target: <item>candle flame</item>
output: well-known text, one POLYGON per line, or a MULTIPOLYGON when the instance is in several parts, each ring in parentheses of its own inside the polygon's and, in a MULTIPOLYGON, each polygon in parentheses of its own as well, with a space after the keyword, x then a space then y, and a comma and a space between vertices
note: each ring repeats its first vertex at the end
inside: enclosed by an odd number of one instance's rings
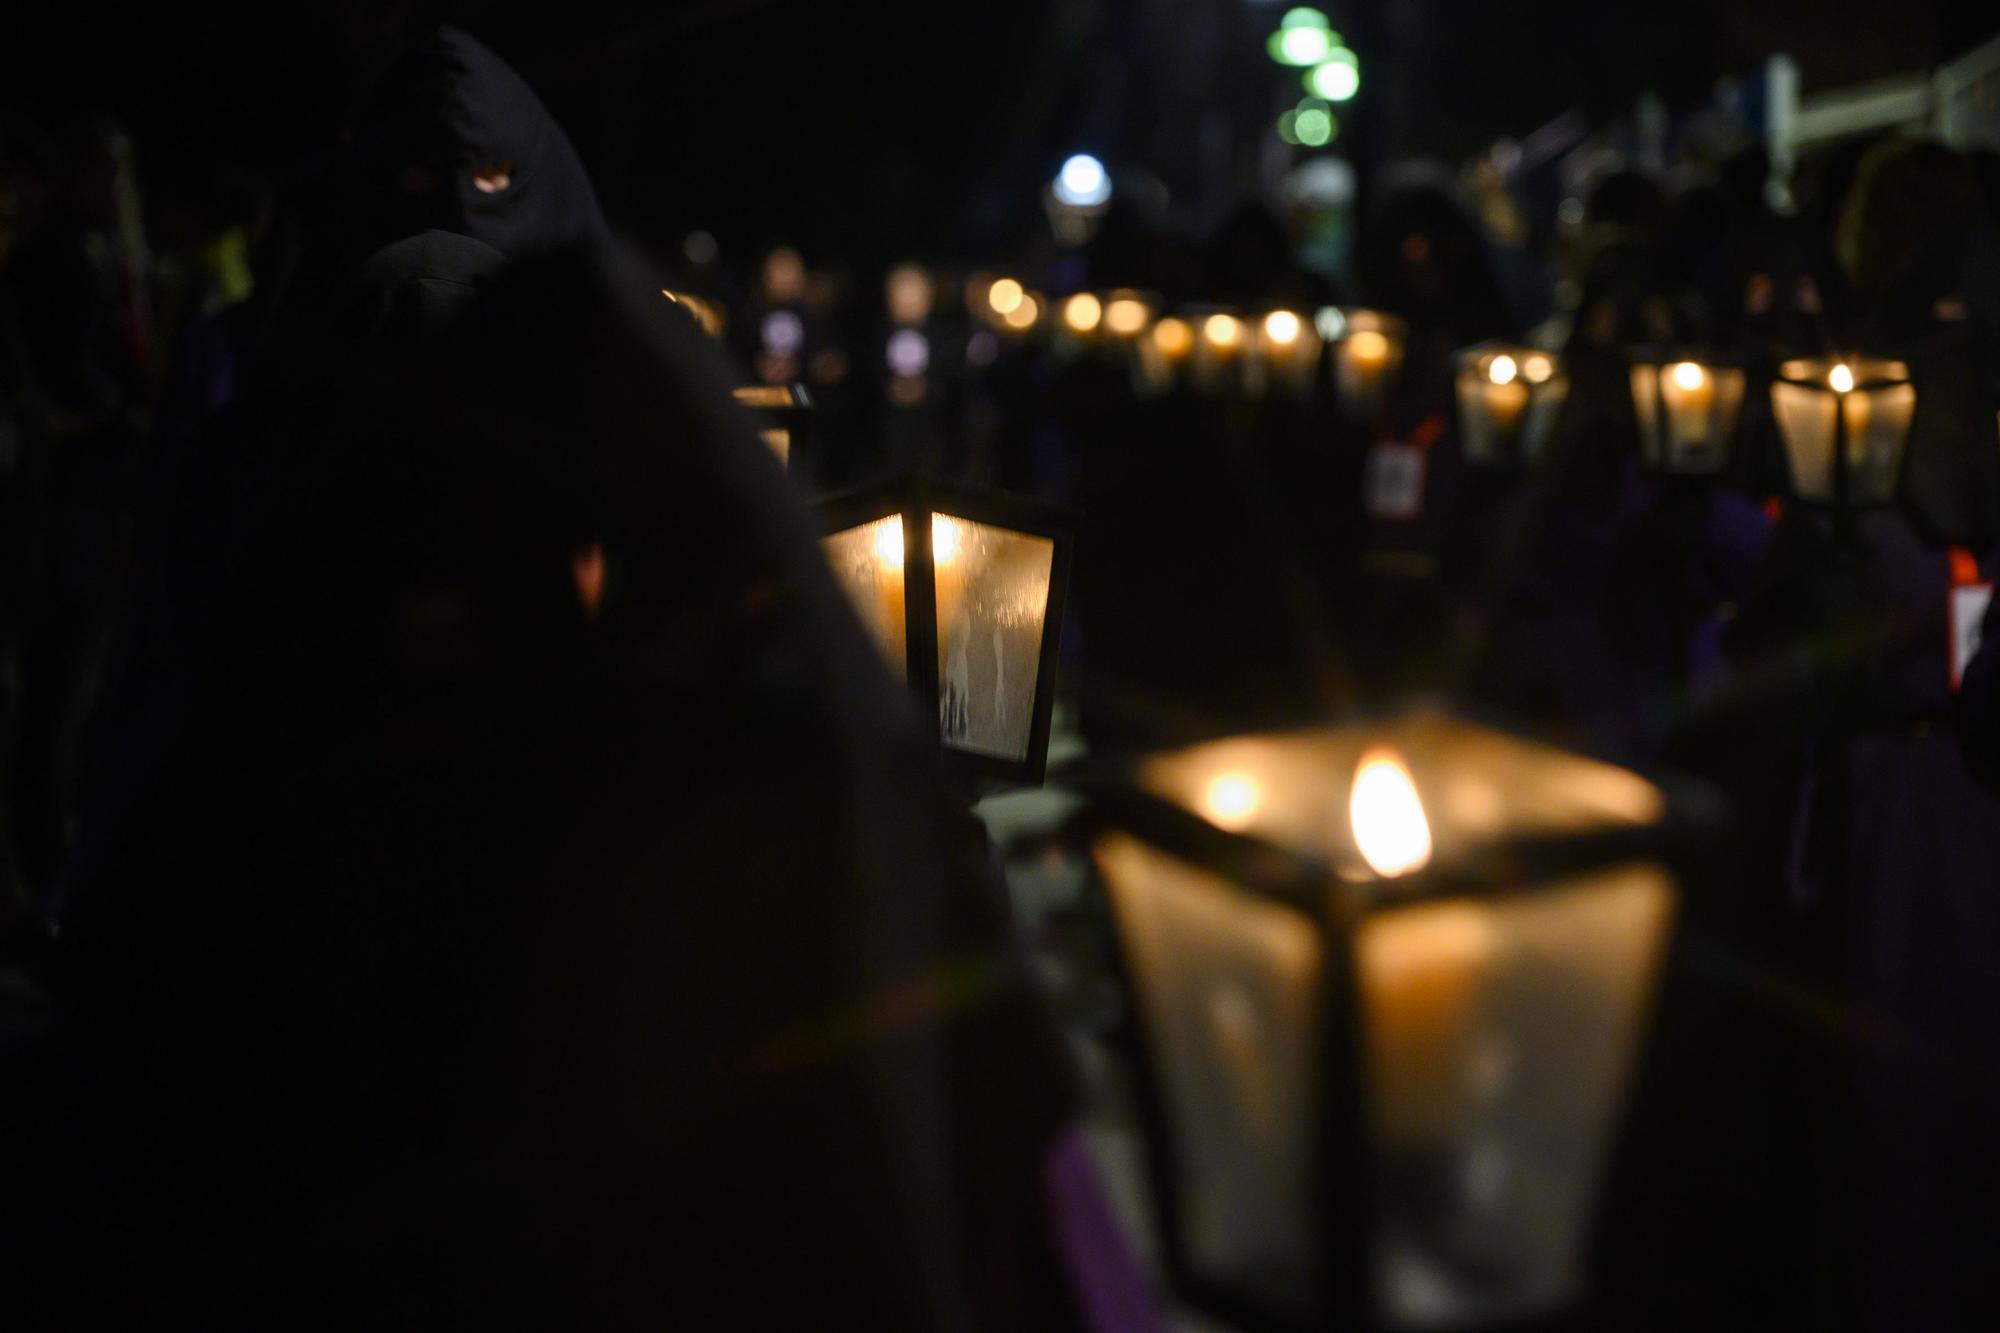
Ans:
POLYGON ((1154 329, 1154 340, 1160 351, 1171 358, 1178 358, 1186 355, 1192 346, 1193 334, 1187 323, 1177 318, 1169 317, 1158 322, 1154 329))
POLYGON ((1233 831, 1246 827, 1261 805, 1262 793, 1256 781, 1245 773, 1232 771, 1221 774, 1210 781, 1203 793, 1202 806, 1206 817, 1219 827, 1233 831))
MULTIPOLYGON (((880 521, 873 542, 873 550, 878 562, 891 571, 902 570, 905 559, 905 546, 902 520, 898 515, 880 521)), ((936 566, 950 565, 957 557, 963 546, 963 528, 959 522, 943 514, 932 513, 932 559, 936 566)))
POLYGON ((1080 292, 1069 297, 1064 306, 1064 319, 1069 328, 1078 333, 1086 333, 1096 328, 1102 317, 1102 306, 1097 297, 1087 292, 1080 292))
POLYGON ((1517 376, 1518 368, 1514 359, 1510 356, 1502 354, 1494 357, 1488 366, 1488 378, 1495 384, 1510 384, 1517 376))
POLYGON ((1242 333, 1241 323, 1233 317, 1225 314, 1215 314, 1208 317, 1203 326, 1203 332, 1209 341, 1219 346, 1233 346, 1240 340, 1242 333))
POLYGON ((1853 372, 1845 363, 1835 365, 1829 375, 1829 384, 1836 393, 1844 394, 1852 391, 1855 384, 1853 372))
POLYGON ((1554 373, 1554 363, 1548 356, 1536 354, 1526 357, 1522 367, 1522 373, 1530 383, 1540 384, 1550 379, 1554 373))
POLYGON ((1702 386, 1705 376, 1700 366, 1692 362, 1684 361, 1673 366, 1670 373, 1675 386, 1681 390, 1691 392, 1697 390, 1702 386))
POLYGON ((956 559, 962 547, 963 535, 962 525, 945 515, 932 513, 932 556, 934 564, 941 566, 950 564, 956 559))
POLYGON ((876 532, 873 543, 874 554, 882 565, 891 570, 899 570, 903 567, 905 554, 902 524, 900 517, 893 517, 881 522, 876 532))
POLYGON ((1269 312, 1264 321, 1264 332, 1271 341, 1280 345, 1289 345, 1299 337, 1301 325, 1299 317, 1286 309, 1269 312))
POLYGON ((1112 299, 1105 308, 1104 323, 1115 333, 1128 336, 1138 333, 1146 324, 1149 312, 1142 301, 1128 296, 1112 299))
POLYGON ((995 281, 988 290, 988 302, 992 310, 1003 317, 1011 315, 1021 304, 1025 294, 1022 284, 1011 278, 1002 278, 995 281))
POLYGON ((1393 878, 1424 868, 1432 856, 1431 832, 1422 804, 1409 771, 1395 755, 1385 750, 1365 755, 1355 776, 1350 801, 1350 821, 1356 844, 1364 860, 1380 876, 1393 878))

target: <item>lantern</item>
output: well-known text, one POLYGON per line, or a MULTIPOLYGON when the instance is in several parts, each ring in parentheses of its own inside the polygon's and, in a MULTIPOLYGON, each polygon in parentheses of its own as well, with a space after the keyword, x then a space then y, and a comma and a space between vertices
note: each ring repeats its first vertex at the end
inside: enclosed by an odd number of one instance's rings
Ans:
POLYGON ((1333 346, 1336 395, 1343 414, 1354 420, 1368 419, 1376 413, 1388 388, 1401 367, 1408 329, 1401 318, 1372 310, 1325 307, 1316 314, 1315 321, 1321 336, 1333 346))
POLYGON ((1322 342, 1314 325, 1291 310, 1277 309, 1264 314, 1255 324, 1252 372, 1257 384, 1269 383, 1296 397, 1309 397, 1313 391, 1321 358, 1322 342))
POLYGON ((1794 495, 1803 500, 1832 504, 1846 512, 1857 506, 1888 503, 1895 495, 1916 398, 1904 363, 1870 358, 1830 359, 1787 360, 1771 388, 1773 409, 1785 447, 1794 495))
POLYGON ((1185 319, 1175 315, 1157 320, 1136 342, 1142 382, 1154 392, 1163 392, 1189 377, 1197 336, 1194 326, 1185 319))
POLYGON ((1636 1060, 1677 894, 1667 852, 1686 853, 1689 826, 1657 785, 1623 769, 1432 713, 1388 724, 1232 738, 1153 757, 1101 794, 1093 854, 1111 899, 1141 1039, 1140 1095, 1155 1147, 1155 1191, 1170 1268, 1187 1298, 1224 1317, 1263 1326, 1471 1326, 1553 1310, 1577 1298, 1592 1195, 1636 1060))
POLYGON ((1568 381, 1557 355, 1532 348, 1487 342, 1458 353, 1457 394, 1464 449, 1469 461, 1483 465, 1507 465, 1534 461, 1548 442, 1557 417, 1568 394, 1568 381))
POLYGON ((1645 465, 1653 470, 1686 475, 1713 475, 1726 463, 1746 392, 1744 370, 1708 359, 1652 353, 1635 353, 1629 376, 1645 465))
POLYGON ((1240 391, 1246 383, 1248 365, 1254 350, 1253 332, 1236 310, 1214 306, 1197 306, 1188 308, 1185 316, 1194 336, 1190 369, 1192 383, 1197 390, 1207 393, 1240 391))
POLYGON ((1062 510, 1021 499, 904 483, 829 499, 823 506, 827 535, 823 544, 837 580, 891 664, 927 704, 937 722, 943 747, 977 773, 1036 783, 1045 773, 1059 632, 1073 549, 1075 521, 1062 510))
POLYGON ((787 468, 792 464, 795 446, 804 440, 811 417, 812 405, 811 395, 803 384, 759 385, 739 386, 732 391, 737 402, 757 414, 759 421, 759 436, 787 468))

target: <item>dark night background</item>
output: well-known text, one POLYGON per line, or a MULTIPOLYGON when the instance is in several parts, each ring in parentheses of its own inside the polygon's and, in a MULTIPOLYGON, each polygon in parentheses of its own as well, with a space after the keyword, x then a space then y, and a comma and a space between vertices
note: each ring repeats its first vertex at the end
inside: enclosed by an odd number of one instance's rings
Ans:
MULTIPOLYGON (((866 264, 910 253, 945 260, 988 257, 1033 227, 1035 191, 1067 153, 1083 148, 1157 174, 1184 211, 1202 190, 1202 119, 1231 108, 1237 136, 1264 133, 1284 79, 1261 50, 1282 5, 1234 0, 1007 0, 1003 3, 813 3, 808 0, 583 0, 553 5, 448 0, 430 8, 474 31, 526 74, 573 136, 595 175, 615 224, 659 246, 693 225, 711 228, 729 248, 793 240, 814 254, 866 264)), ((1367 139, 1378 155, 1462 158, 1502 134, 1524 134, 1570 107, 1613 116, 1647 88, 1682 106, 1782 50, 1798 60, 1807 92, 1925 68, 1977 42, 1991 14, 1977 2, 1895 6, 1867 0, 1606 4, 1591 0, 1409 0, 1388 4, 1330 3, 1327 10, 1366 62, 1367 139)), ((188 156, 282 160, 326 97, 320 67, 338 32, 364 26, 383 0, 279 6, 228 3, 140 10, 102 4, 14 6, 5 21, 2 105, 21 111, 113 106, 139 126, 153 176, 173 169, 167 145, 188 156)))

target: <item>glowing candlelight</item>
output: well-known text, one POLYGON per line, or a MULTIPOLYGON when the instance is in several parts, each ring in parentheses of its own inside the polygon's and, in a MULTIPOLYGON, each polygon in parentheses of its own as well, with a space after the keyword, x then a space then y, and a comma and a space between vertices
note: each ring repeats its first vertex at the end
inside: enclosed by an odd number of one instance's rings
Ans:
POLYGON ((1364 756, 1355 777, 1350 800, 1350 821, 1355 841, 1363 858, 1378 875, 1395 878, 1423 868, 1431 859, 1432 845, 1429 824, 1411 776, 1399 759, 1387 751, 1376 751, 1364 756))

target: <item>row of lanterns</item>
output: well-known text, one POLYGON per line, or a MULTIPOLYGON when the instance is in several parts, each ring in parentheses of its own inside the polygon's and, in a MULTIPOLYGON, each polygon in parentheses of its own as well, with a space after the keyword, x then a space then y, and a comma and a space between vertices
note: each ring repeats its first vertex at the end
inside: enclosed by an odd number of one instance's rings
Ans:
MULTIPOLYGON (((1181 383, 1201 392, 1314 392, 1323 349, 1330 355, 1337 399, 1350 416, 1370 417, 1402 364, 1406 327, 1396 316, 1365 309, 1325 307, 1308 317, 1280 308, 1253 317, 1223 307, 1197 306, 1162 316, 1157 302, 1139 291, 1079 292, 1057 303, 1028 291, 1013 279, 999 279, 987 289, 987 317, 1017 335, 1044 327, 1069 346, 1115 345, 1129 350, 1142 385, 1157 392, 1181 383)), ((1880 358, 1789 360, 1771 387, 1772 404, 1799 498, 1845 505, 1881 504, 1892 498, 1916 398, 1905 364, 1880 358)), ((1635 355, 1630 380, 1645 464, 1657 471, 1710 476, 1723 469, 1741 417, 1748 385, 1744 370, 1710 358, 1641 352, 1635 355)), ((1475 465, 1532 462, 1550 439, 1571 387, 1559 355, 1537 348, 1491 343, 1464 349, 1456 360, 1456 395, 1466 454, 1475 465)))

